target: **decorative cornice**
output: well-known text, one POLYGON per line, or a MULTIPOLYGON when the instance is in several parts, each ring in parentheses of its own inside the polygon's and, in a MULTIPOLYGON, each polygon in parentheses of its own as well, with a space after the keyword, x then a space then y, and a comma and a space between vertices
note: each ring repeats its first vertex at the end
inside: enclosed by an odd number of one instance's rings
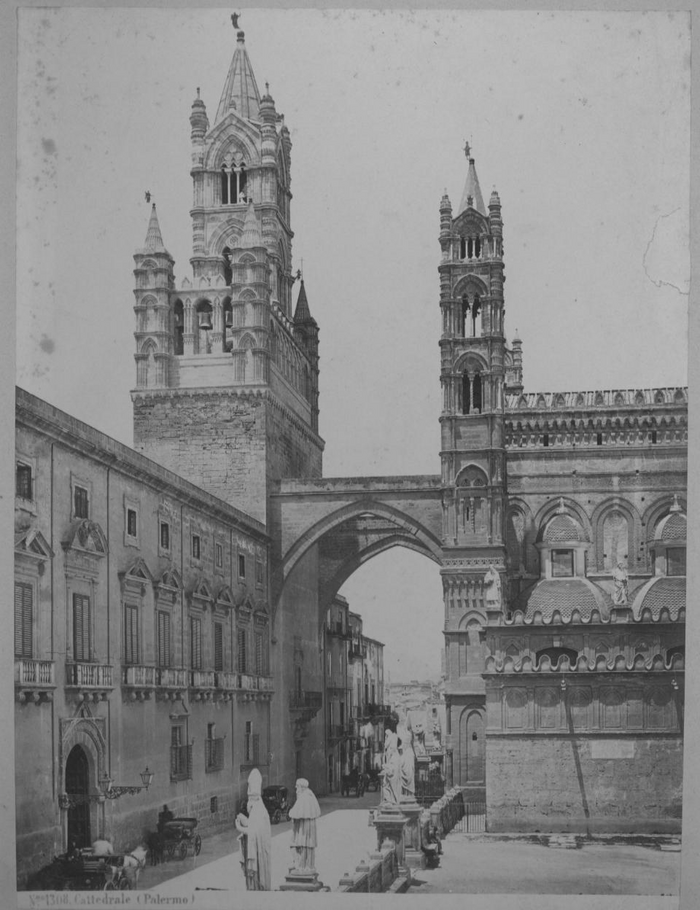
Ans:
POLYGON ((573 666, 566 655, 562 656, 554 663, 545 655, 538 663, 528 654, 516 662, 512 657, 498 658, 492 655, 486 658, 484 673, 507 674, 560 673, 595 673, 612 672, 616 673, 633 672, 677 672, 685 670, 684 659, 680 654, 673 655, 669 661, 661 654, 657 653, 648 659, 638 653, 631 661, 621 654, 611 658, 600 655, 591 659, 582 654, 573 666))

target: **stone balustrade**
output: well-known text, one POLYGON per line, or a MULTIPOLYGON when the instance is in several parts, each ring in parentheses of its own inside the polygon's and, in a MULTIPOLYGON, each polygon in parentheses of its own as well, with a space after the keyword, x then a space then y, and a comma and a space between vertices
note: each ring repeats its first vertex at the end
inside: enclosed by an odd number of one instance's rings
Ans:
POLYGON ((400 870, 395 846, 386 846, 379 851, 370 853, 368 859, 360 861, 354 872, 345 874, 340 880, 337 892, 350 893, 401 893, 407 891, 410 884, 410 877, 400 870))
POLYGON ((421 825, 423 842, 427 842, 428 826, 431 825, 435 827, 441 838, 454 828, 465 813, 464 801, 462 791, 457 788, 452 788, 426 810, 421 817, 421 825))

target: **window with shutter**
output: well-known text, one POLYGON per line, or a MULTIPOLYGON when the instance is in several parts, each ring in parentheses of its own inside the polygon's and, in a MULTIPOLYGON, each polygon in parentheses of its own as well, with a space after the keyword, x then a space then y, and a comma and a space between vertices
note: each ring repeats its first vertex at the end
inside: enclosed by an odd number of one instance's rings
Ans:
POLYGON ((89 518, 88 492, 87 489, 79 486, 75 486, 74 493, 74 509, 75 517, 85 519, 89 518))
POLYGON ((91 612, 89 596, 73 593, 73 656, 75 661, 89 661, 90 654, 91 612))
POLYGON ((171 618, 167 612, 162 611, 158 611, 157 616, 157 663, 159 667, 169 667, 171 664, 171 618))
POLYGON ((127 535, 134 538, 137 537, 137 515, 136 511, 132 509, 127 509, 127 535))
POLYGON ((258 766, 260 760, 259 739, 259 734, 255 733, 252 737, 252 762, 258 766))
POLYGON ((166 522, 160 522, 160 545, 161 549, 166 550, 170 550, 170 525, 166 522))
POLYGON ((246 673, 246 631, 243 629, 239 629, 237 637, 238 643, 238 671, 242 673, 246 673))
POLYGON ((223 624, 216 622, 214 625, 214 669, 219 671, 224 669, 223 644, 223 624))
POLYGON ((124 659, 126 664, 138 664, 139 660, 138 610, 136 606, 127 604, 124 608, 124 659))
POLYGON ((190 617, 190 643, 191 665, 191 669, 202 669, 202 649, 201 620, 197 617, 190 617))
POLYGON ((32 469, 29 465, 18 463, 16 466, 16 496, 23 499, 28 500, 33 499, 32 490, 32 469))
POLYGON ((264 661, 263 638, 262 633, 255 633, 255 651, 256 673, 258 675, 265 675, 264 661))
POLYGON ((246 721, 245 724, 244 750, 245 758, 245 762, 250 762, 252 753, 252 721, 246 721))
POLYGON ((19 657, 31 658, 33 653, 32 642, 33 600, 33 589, 30 583, 15 582, 14 604, 15 620, 15 655, 19 657))

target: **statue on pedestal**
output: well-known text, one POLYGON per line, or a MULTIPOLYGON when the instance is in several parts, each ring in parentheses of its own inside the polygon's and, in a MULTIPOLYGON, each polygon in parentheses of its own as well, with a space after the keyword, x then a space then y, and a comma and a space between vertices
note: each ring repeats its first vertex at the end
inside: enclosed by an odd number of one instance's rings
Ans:
POLYGON ((289 812, 289 816, 293 821, 293 829, 291 847, 295 852, 294 859, 294 864, 290 871, 306 872, 310 873, 315 872, 315 849, 317 845, 317 825, 316 820, 321 814, 320 806, 314 794, 309 788, 308 780, 302 778, 296 781, 296 801, 289 812))
POLYGON ((623 606, 628 604, 628 574, 622 562, 618 562, 612 572, 612 576, 614 584, 613 599, 613 603, 617 606, 623 606))
POLYGON ((502 604, 501 591, 501 579, 498 572, 493 565, 490 565, 484 576, 485 597, 486 607, 493 609, 500 609, 502 604))
POLYGON ((236 828, 240 832, 239 839, 241 846, 241 864, 245 874, 247 890, 271 891, 271 831, 269 815, 262 800, 262 777, 258 769, 254 768, 249 774, 248 783, 248 800, 247 805, 248 817, 239 812, 235 820, 236 828))
POLYGON ((397 734, 392 729, 386 729, 385 736, 383 765, 380 775, 382 779, 382 803, 398 804, 401 793, 401 757, 397 734))
POLYGON ((407 726, 401 726, 397 729, 397 733, 400 744, 401 766, 401 796, 406 796, 415 797, 415 755, 413 747, 413 734, 411 729, 407 726))

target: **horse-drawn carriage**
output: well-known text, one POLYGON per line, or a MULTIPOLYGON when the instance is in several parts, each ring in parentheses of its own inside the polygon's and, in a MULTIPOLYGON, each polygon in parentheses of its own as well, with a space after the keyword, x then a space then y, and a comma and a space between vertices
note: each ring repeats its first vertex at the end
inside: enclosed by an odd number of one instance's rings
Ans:
POLYGON ((132 854, 96 855, 92 850, 84 849, 72 853, 56 856, 50 864, 42 869, 37 876, 37 887, 42 890, 72 891, 99 890, 130 890, 131 880, 125 868, 124 859, 132 854))
MULTIPOLYGON (((288 797, 288 788, 280 785, 270 785, 262 789, 262 799, 269 816, 272 824, 277 824, 283 821, 288 821, 290 818, 289 812, 292 804, 288 797)), ((244 796, 239 802, 238 809, 238 813, 248 816, 248 797, 244 796)))
POLYGON ((362 796, 365 791, 367 783, 367 775, 355 768, 348 774, 341 776, 341 794, 344 796, 349 796, 351 790, 354 791, 356 797, 362 796))
POLYGON ((176 856, 180 859, 185 859, 187 855, 198 856, 201 850, 202 840, 200 835, 195 830, 198 823, 197 818, 179 817, 164 822, 161 827, 160 836, 163 855, 169 858, 176 856))

